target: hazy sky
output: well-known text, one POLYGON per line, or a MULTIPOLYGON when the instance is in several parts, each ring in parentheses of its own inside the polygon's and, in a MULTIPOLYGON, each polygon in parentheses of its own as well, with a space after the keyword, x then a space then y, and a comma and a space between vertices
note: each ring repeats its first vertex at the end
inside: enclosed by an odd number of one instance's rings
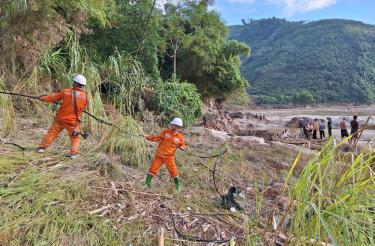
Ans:
POLYGON ((309 20, 330 19, 334 18, 359 20, 371 24, 375 24, 375 0, 216 0, 215 4, 212 8, 218 11, 228 25, 240 24, 242 18, 246 19, 256 19, 273 17, 284 18, 288 20, 309 20))

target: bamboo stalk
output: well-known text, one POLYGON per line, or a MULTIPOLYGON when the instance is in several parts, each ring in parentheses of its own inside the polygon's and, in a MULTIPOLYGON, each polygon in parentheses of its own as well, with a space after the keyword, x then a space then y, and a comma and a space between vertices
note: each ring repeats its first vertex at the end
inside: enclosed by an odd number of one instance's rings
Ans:
POLYGON ((364 126, 362 130, 360 130, 360 132, 358 136, 359 137, 355 139, 354 144, 355 145, 357 145, 359 140, 361 137, 364 131, 365 130, 367 129, 369 121, 370 121, 371 117, 372 116, 369 116, 366 121, 364 126))
POLYGON ((160 230, 159 241, 158 246, 164 246, 164 240, 165 242, 164 233, 165 232, 163 227, 161 227, 160 230))

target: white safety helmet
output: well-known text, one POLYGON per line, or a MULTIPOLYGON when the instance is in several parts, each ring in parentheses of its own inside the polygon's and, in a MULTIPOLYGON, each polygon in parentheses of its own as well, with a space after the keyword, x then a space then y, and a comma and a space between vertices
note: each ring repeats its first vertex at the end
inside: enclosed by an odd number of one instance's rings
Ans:
POLYGON ((83 75, 77 74, 73 79, 73 81, 81 85, 85 86, 86 84, 86 79, 83 75))
POLYGON ((183 122, 181 118, 174 118, 170 123, 170 124, 175 125, 181 127, 183 126, 183 122))

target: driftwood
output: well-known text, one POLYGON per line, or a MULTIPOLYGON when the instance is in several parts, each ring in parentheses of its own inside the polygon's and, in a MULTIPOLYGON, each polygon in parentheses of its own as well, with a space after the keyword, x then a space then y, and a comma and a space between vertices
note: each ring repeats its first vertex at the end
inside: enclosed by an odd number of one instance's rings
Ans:
POLYGON ((323 140, 317 139, 311 139, 310 141, 308 140, 298 140, 300 141, 296 140, 292 141, 284 140, 279 140, 280 142, 288 144, 300 145, 304 145, 305 144, 310 145, 308 144, 313 145, 311 144, 317 145, 321 143, 323 143, 327 140, 325 139, 321 139, 323 140))

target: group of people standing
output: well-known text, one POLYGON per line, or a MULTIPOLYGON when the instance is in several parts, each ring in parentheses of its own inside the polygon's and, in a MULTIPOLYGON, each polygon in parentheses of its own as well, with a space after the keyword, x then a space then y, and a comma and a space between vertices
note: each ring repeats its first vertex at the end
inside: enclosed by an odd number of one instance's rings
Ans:
MULTIPOLYGON (((318 131, 320 139, 324 139, 325 135, 326 123, 324 119, 305 120, 301 118, 299 121, 300 135, 305 137, 307 140, 314 139, 318 139, 318 131)), ((351 143, 355 138, 359 138, 358 137, 359 126, 358 117, 354 114, 353 119, 350 123, 351 132, 350 133, 354 137, 348 141, 351 143)), ((349 129, 349 124, 344 116, 339 125, 341 132, 341 137, 344 138, 349 136, 348 127, 349 129)), ((332 135, 332 131, 333 125, 331 117, 327 117, 327 121, 328 135, 330 138, 332 135)))
MULTIPOLYGON (((303 119, 300 119, 299 123, 299 127, 301 132, 301 136, 305 136, 306 139, 318 139, 318 131, 320 139, 324 139, 325 137, 325 131, 326 127, 325 120, 323 119, 319 120, 317 119, 304 121, 303 119)), ((332 135, 332 121, 330 117, 327 118, 328 122, 328 133, 331 138, 332 135)))
MULTIPOLYGON (((349 139, 349 143, 355 143, 358 138, 359 124, 357 115, 354 115, 353 118, 350 123, 350 129, 351 127, 350 135, 352 135, 352 137, 353 138, 349 139)), ((340 123, 341 137, 344 138, 349 136, 348 127, 349 129, 349 123, 347 122, 345 117, 344 116, 342 120, 340 123)))

